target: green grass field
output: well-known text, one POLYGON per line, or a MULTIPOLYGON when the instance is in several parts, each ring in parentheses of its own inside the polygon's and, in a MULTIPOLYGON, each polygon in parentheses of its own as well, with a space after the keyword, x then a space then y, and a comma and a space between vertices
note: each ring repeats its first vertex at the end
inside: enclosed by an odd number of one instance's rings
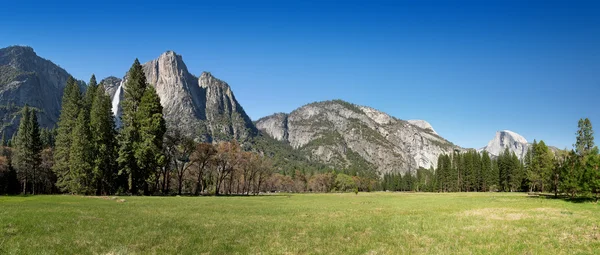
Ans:
POLYGON ((0 254, 424 254, 600 254, 600 205, 592 203, 576 203, 560 200, 528 197, 524 194, 486 193, 466 193, 446 194, 360 193, 356 194, 300 194, 251 197, 122 197, 126 202, 105 198, 73 196, 0 197, 0 254))

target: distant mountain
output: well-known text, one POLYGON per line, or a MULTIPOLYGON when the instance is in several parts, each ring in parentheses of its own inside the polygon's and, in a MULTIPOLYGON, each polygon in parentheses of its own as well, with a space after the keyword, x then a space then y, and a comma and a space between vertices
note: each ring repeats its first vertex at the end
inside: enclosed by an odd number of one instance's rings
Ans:
MULTIPOLYGON (((233 139, 255 145, 257 149, 270 154, 281 153, 279 165, 291 164, 291 168, 310 165, 317 168, 332 167, 339 169, 372 169, 380 174, 392 172, 404 172, 421 167, 425 168, 436 167, 438 155, 464 150, 441 137, 428 122, 421 120, 401 120, 369 107, 356 105, 339 100, 319 102, 303 106, 289 113, 277 113, 252 122, 236 99, 230 86, 208 72, 202 72, 198 78, 189 72, 181 56, 171 50, 142 65, 149 84, 155 88, 161 100, 164 115, 170 128, 176 128, 187 134, 203 138, 207 141, 220 141, 233 139)), ((0 50, 0 130, 8 138, 17 130, 19 122, 19 111, 26 103, 39 111, 39 121, 43 127, 55 127, 59 117, 63 92, 69 73, 50 61, 37 56, 32 47, 12 46, 0 50)), ((522 159, 529 148, 528 140, 514 132, 505 130, 497 132, 495 137, 481 151, 486 150, 493 156, 497 156, 507 148, 522 159)), ((121 115, 121 104, 124 95, 123 88, 126 83, 123 79, 112 76, 104 79, 100 82, 106 89, 113 102, 113 111, 117 117, 121 115)), ((84 82, 78 81, 83 92, 86 88, 84 82)), ((558 150, 550 146, 553 151, 558 150)))
POLYGON ((310 104, 300 107, 289 114, 279 113, 259 119, 256 123, 257 128, 275 139, 289 143, 294 149, 306 152, 312 160, 339 167, 348 167, 357 161, 363 160, 374 166, 380 174, 392 172, 405 172, 411 169, 436 167, 438 156, 442 154, 448 154, 459 148, 435 133, 430 124, 424 121, 406 121, 398 119, 369 107, 361 106, 338 100, 310 104))
POLYGON ((497 131, 494 138, 487 143, 489 144, 478 151, 487 151, 491 155, 495 157, 499 156, 507 148, 512 152, 514 152, 519 159, 523 159, 527 152, 529 145, 528 141, 522 136, 514 132, 507 130, 497 131))
MULTIPOLYGON (((198 77, 191 74, 188 70, 181 56, 172 51, 167 51, 156 59, 143 64, 143 69, 148 83, 155 88, 161 100, 164 115, 169 127, 176 128, 190 135, 204 135, 208 141, 233 139, 246 140, 256 135, 257 131, 254 125, 242 107, 237 101, 229 85, 225 82, 214 77, 208 72, 204 72, 198 77)), ((113 112, 120 116, 120 104, 123 97, 123 87, 126 82, 114 77, 109 77, 104 80, 105 86, 113 101, 113 112)))
MULTIPOLYGON (((8 139, 18 128, 20 117, 18 113, 22 107, 26 104, 33 107, 38 110, 39 121, 41 126, 49 128, 54 127, 58 120, 60 112, 63 92, 69 73, 50 61, 38 56, 31 47, 19 46, 13 46, 0 49, 0 121, 2 124, 1 130, 8 139)), ((85 83, 79 81, 82 90, 85 89, 85 83)))

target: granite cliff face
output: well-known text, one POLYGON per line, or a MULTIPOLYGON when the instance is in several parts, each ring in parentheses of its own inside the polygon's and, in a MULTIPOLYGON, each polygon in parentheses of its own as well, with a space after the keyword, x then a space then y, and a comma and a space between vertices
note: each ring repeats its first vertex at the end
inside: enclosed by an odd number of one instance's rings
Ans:
MULTIPOLYGON (((202 73, 199 78, 189 72, 181 56, 172 51, 167 51, 156 59, 143 64, 143 69, 148 83, 155 88, 160 98, 165 118, 170 128, 176 128, 189 135, 201 135, 209 141, 235 139, 243 141, 255 135, 257 131, 250 119, 235 98, 229 85, 206 72, 202 73)), ((105 84, 108 92, 111 96, 113 101, 113 113, 120 117, 120 106, 123 95, 122 91, 125 81, 121 81, 116 87, 118 79, 111 79, 112 82, 105 84)))
MULTIPOLYGON (((42 58, 37 55, 31 47, 17 46, 13 46, 0 49, 0 120, 3 124, 0 131, 3 132, 6 138, 10 138, 18 128, 20 116, 18 113, 22 107, 26 104, 38 110, 38 121, 42 127, 50 128, 54 127, 58 120, 60 112, 63 92, 67 80, 70 75, 66 71, 50 61, 42 58)), ((85 89, 84 83, 80 82, 81 89, 85 89)))
POLYGON ((351 164, 353 158, 357 156, 374 165, 380 174, 391 172, 405 172, 421 167, 428 168, 437 166, 437 159, 440 154, 448 154, 459 148, 436 134, 430 126, 424 128, 420 125, 427 122, 420 121, 418 125, 395 118, 372 108, 354 105, 340 100, 336 100, 309 104, 299 108, 288 114, 275 114, 261 119, 256 122, 256 126, 265 133, 278 140, 288 142, 293 148, 309 152, 313 160, 340 166, 351 164))
POLYGON ((495 137, 489 141, 488 145, 478 151, 486 150, 490 155, 495 157, 499 156, 502 152, 503 153, 507 147, 510 152, 514 152, 519 159, 523 159, 530 145, 524 137, 514 132, 507 130, 497 131, 495 137))

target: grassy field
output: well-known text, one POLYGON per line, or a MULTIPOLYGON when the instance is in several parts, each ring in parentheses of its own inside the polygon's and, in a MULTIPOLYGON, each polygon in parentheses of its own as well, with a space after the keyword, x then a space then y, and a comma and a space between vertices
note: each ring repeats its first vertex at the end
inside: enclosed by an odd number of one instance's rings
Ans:
POLYGON ((126 200, 93 197, 63 196, 0 197, 0 254, 260 254, 518 254, 600 254, 600 205, 589 203, 576 203, 544 198, 530 198, 523 194, 475 193, 446 194, 360 193, 356 194, 303 194, 251 197, 120 197, 126 200))

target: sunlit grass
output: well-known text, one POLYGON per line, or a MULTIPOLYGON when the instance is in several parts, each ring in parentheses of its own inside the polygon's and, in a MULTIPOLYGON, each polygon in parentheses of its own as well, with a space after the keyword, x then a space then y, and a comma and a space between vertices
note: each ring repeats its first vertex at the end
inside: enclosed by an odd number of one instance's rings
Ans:
POLYGON ((524 194, 486 193, 433 194, 412 193, 361 193, 357 194, 301 194, 248 197, 120 197, 124 202, 117 199, 69 196, 0 197, 0 254, 257 254, 404 254, 417 253, 440 254, 574 254, 578 253, 591 254, 600 252, 600 206, 593 203, 574 203, 561 200, 528 197, 524 194))

